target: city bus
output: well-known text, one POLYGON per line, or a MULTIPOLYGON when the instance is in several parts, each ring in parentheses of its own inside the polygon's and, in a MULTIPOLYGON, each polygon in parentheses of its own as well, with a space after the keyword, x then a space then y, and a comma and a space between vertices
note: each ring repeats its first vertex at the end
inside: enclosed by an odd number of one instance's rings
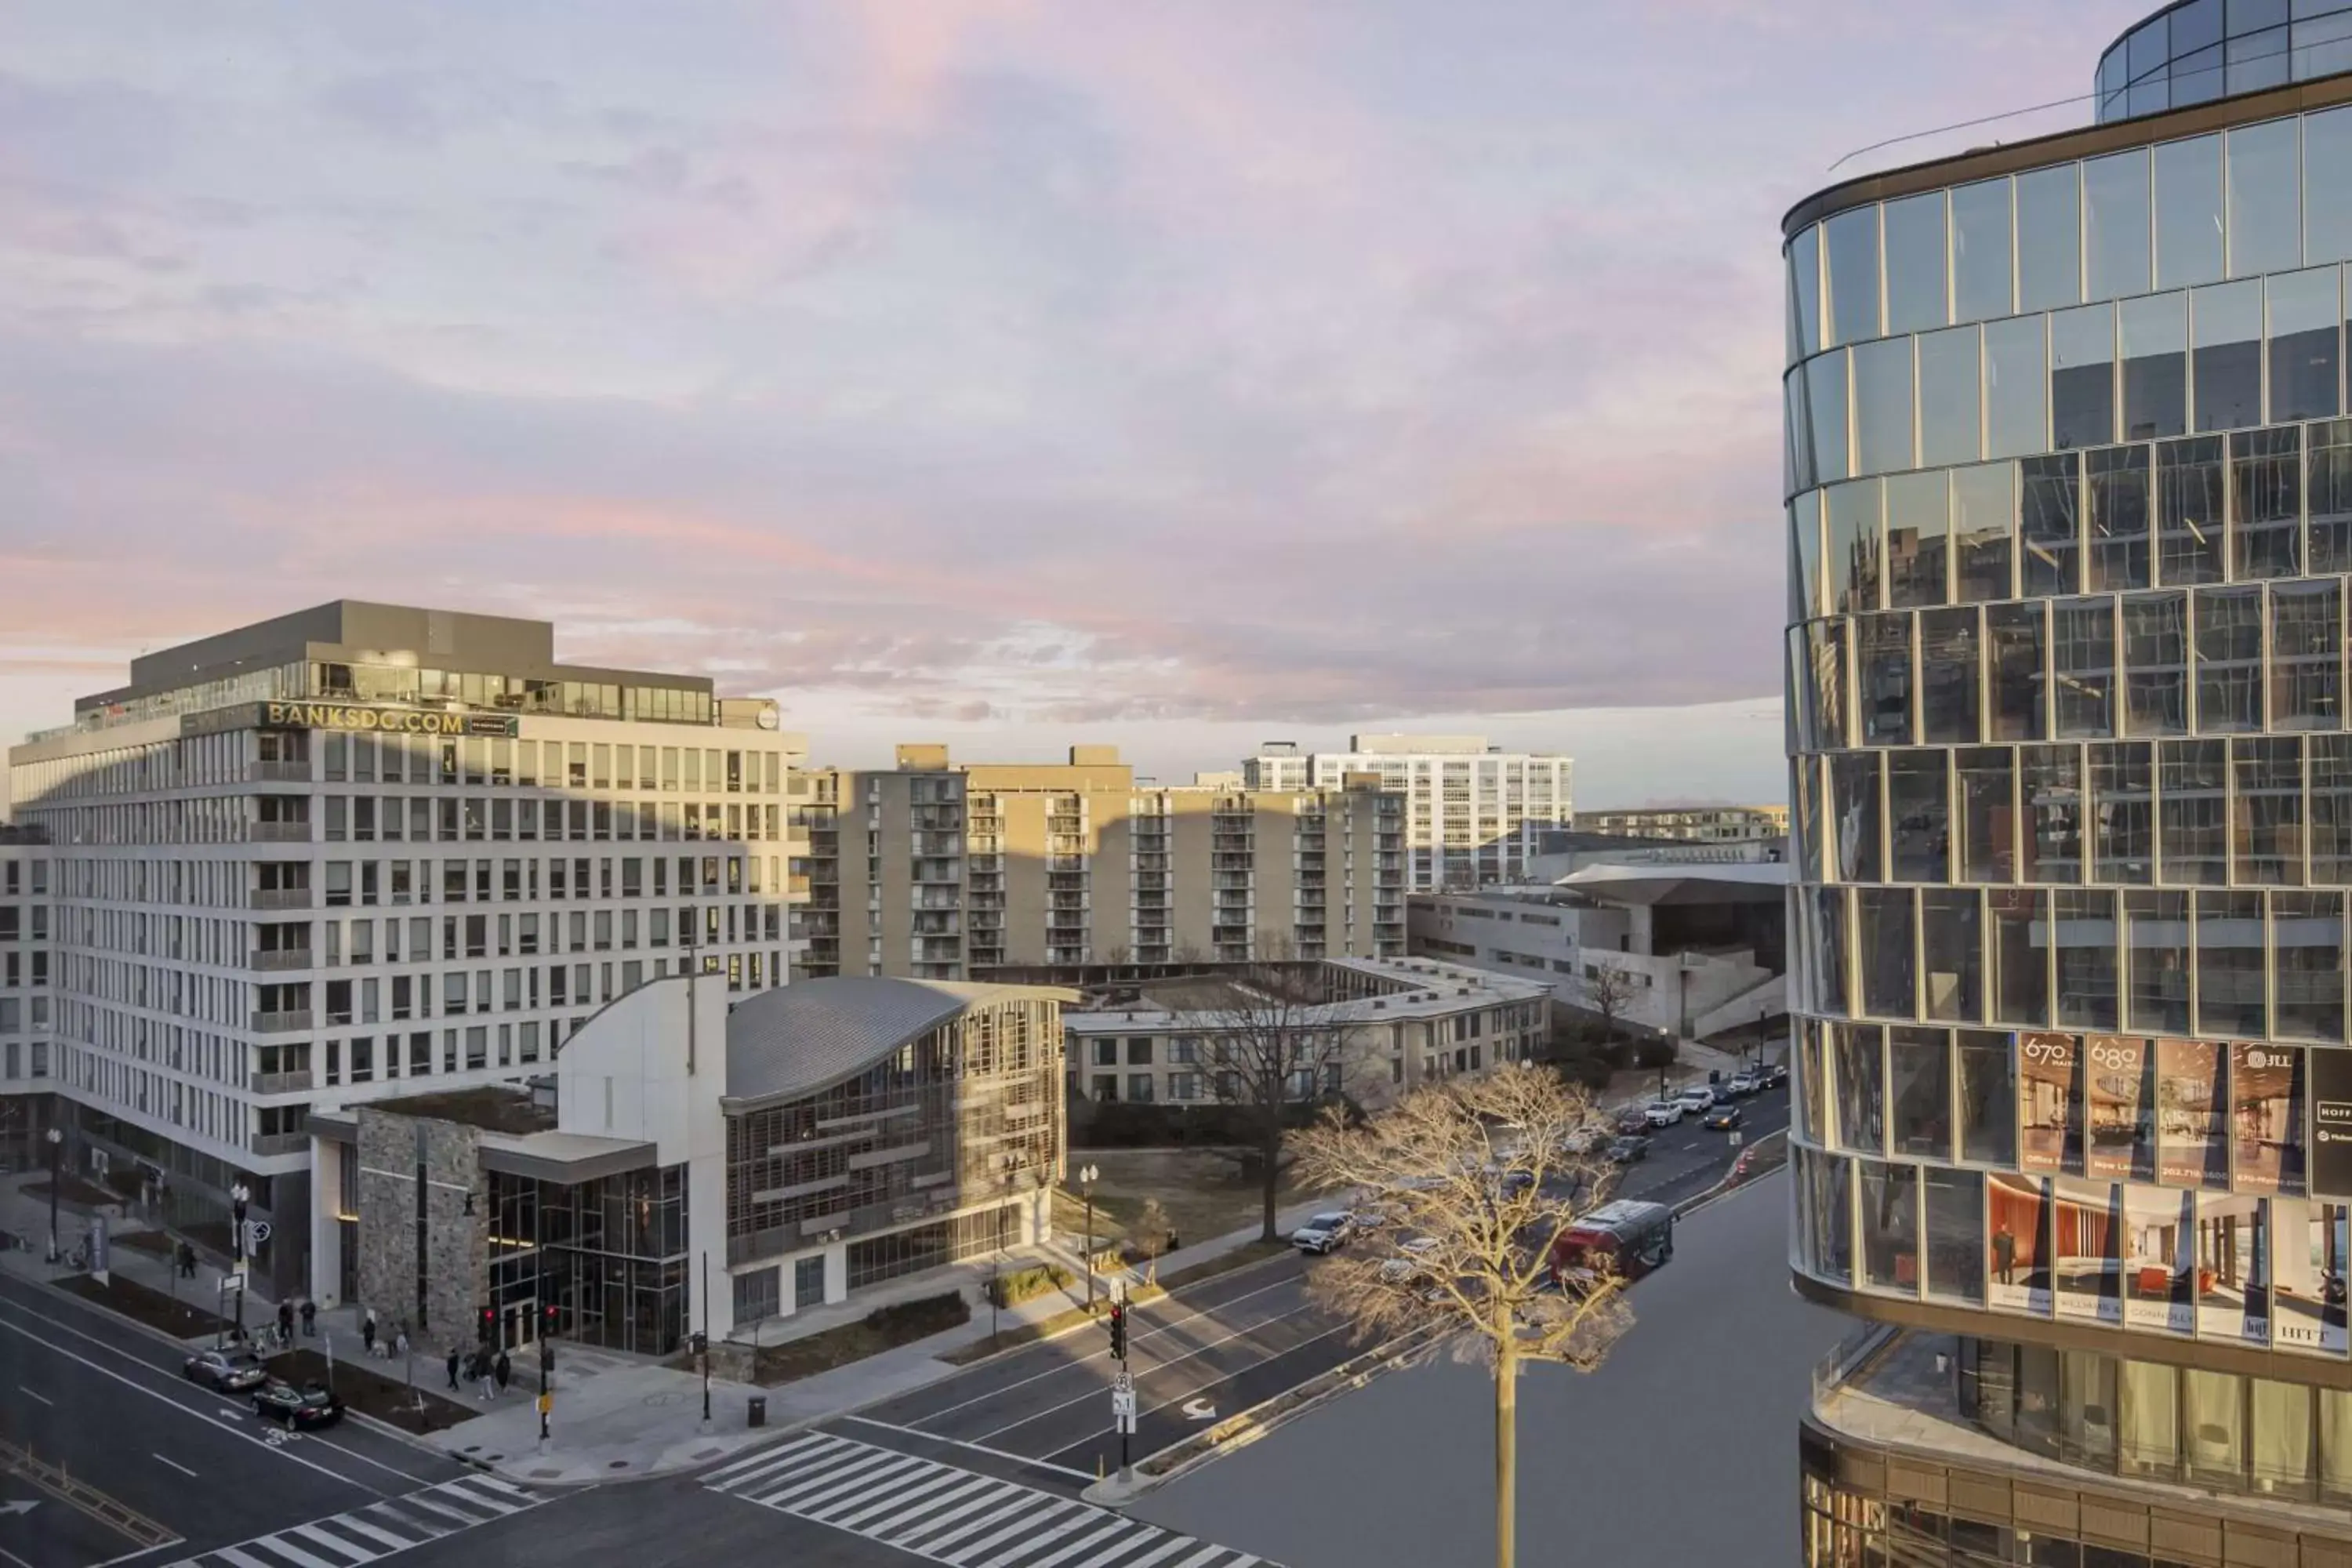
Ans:
POLYGON ((1583 1215, 1558 1237, 1553 1249, 1552 1270, 1555 1280, 1572 1284, 1579 1274, 1587 1278, 1602 1267, 1629 1282, 1662 1266, 1673 1258, 1675 1214, 1669 1205, 1623 1199, 1612 1201, 1583 1215))

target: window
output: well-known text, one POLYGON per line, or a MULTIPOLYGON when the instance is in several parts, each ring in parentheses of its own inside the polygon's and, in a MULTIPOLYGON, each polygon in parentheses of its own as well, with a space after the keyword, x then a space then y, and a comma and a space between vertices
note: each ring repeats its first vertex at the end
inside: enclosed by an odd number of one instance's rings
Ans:
POLYGON ((1989 988, 1994 1021, 2015 1026, 2046 1026, 2049 1015, 2048 947, 2045 926, 2048 916, 2047 892, 2025 891, 1988 900, 1991 938, 1987 949, 1990 964, 1989 988))
POLYGON ((2206 889, 2195 895, 2199 1032, 2210 1036, 2258 1039, 2268 1034, 2264 986, 2264 926, 2262 894, 2206 889))
POLYGON ((2048 734, 2044 707, 2045 608, 2037 603, 1991 605, 1985 609, 1990 684, 1989 738, 1999 741, 2038 740, 2048 734))
POLYGON ((1829 286, 1830 342, 1846 343, 1879 337, 1881 331, 1879 216, 1876 205, 1867 205, 1837 215, 1822 226, 1829 286))
POLYGON ((2300 885, 2303 880, 2302 743, 2294 737, 2249 738, 2233 745, 2233 833, 2235 879, 2241 885, 2300 885))
POLYGON ((1832 1026, 1834 1075, 1836 1126, 1833 1144, 1847 1151, 1874 1154, 1884 1152, 1884 1104, 1883 1030, 1876 1026, 1840 1024, 1832 1026))
POLYGON ((2016 468, 2010 463, 1992 463, 1960 468, 1952 473, 1956 596, 1961 603, 2009 599, 2014 593, 2014 556, 2017 524, 2016 468))
POLYGON ((1953 1133, 1950 1112, 1949 1041, 1945 1031, 1898 1026, 1890 1032, 1889 1058, 1890 1117, 1894 1154, 1948 1161, 1953 1157, 1953 1133))
POLYGON ((1982 455, 1981 375, 1981 331, 1972 325, 1921 334, 1916 340, 1920 463, 1927 467, 1973 462, 1982 455))
POLYGON ((2197 676, 2197 730, 2201 733, 2241 733, 2260 730, 2264 708, 2262 647, 2262 591, 2258 588, 2201 589, 2195 596, 2197 676))
POLYGON ((1916 942, 1914 892, 1905 888, 1865 888, 1857 889, 1857 961, 1864 989, 1864 1012, 1878 1017, 1907 1019, 1916 1016, 1915 962, 1916 942))
POLYGON ((2089 546, 2086 563, 2090 588, 2095 592, 2146 588, 2151 584, 2150 448, 2144 444, 2091 450, 2085 462, 2089 546))
POLYGON ((1987 323, 1984 331, 1988 456, 2009 457, 2044 451, 2050 447, 2047 405, 2048 360, 2042 317, 2030 316, 1987 323))
POLYGON ((1948 573, 1950 508, 1946 476, 1941 473, 1899 474, 1885 483, 1885 546, 1888 604, 1895 607, 1943 605, 1948 599, 1948 573))
POLYGON ((2013 762, 2014 752, 2007 747, 1964 750, 1955 753, 1959 793, 1958 873, 1961 880, 1973 883, 2004 883, 2014 879, 2017 867, 2015 837, 2017 821, 2013 762))
POLYGON ((2150 194, 2148 153, 2143 148, 2085 161, 2082 173, 2084 210, 2085 268, 2088 298, 2104 300, 2148 292, 2150 270, 2150 194))
POLYGON ((1912 468, 1915 462, 1916 401, 1913 343, 1909 337, 1895 337, 1858 345, 1852 352, 1854 407, 1856 468, 1861 473, 1882 473, 1912 468))
POLYGON ((1940 191, 1885 203, 1883 221, 1885 285, 1885 326, 1889 333, 1906 333, 1945 325, 1947 316, 1945 196, 1940 191))
POLYGON ((2124 436, 2130 441, 2181 436, 2188 427, 2186 295, 2176 292, 2121 301, 2118 307, 2119 337, 2123 365, 2124 436))
POLYGON ((2131 979, 2124 1025, 2130 1030, 2181 1034, 2189 1029, 2189 949, 2187 892, 2130 890, 2123 894, 2123 910, 2131 979))
POLYGON ((2154 149, 2156 288, 2166 289, 2212 281, 2223 276, 2223 216, 2221 146, 2218 135, 2161 144, 2154 149))
POLYGON ((2096 881, 2145 884, 2154 879, 2153 749, 2147 744, 2095 744, 2090 750, 2093 877, 2096 881))
POLYGON ((1925 611, 1920 617, 1920 690, 1923 740, 1930 744, 1972 743, 1979 740, 1980 663, 1978 609, 1969 607, 1925 611))
POLYGON ((1969 1163, 1996 1165, 2016 1164, 2017 1100, 2011 1040, 2003 1034, 1962 1030, 1956 1042, 1960 1125, 1960 1158, 1969 1163))
POLYGON ((2078 592, 2081 521, 2076 457, 2072 454, 2031 458, 2021 464, 2020 537, 2021 552, 2021 591, 2029 596, 2047 596, 2078 592))
POLYGON ((1876 479, 1833 485, 1825 493, 1826 551, 1832 611, 1842 614, 1878 609, 1881 598, 1881 568, 1882 483, 1876 479))
POLYGON ((2061 602, 2053 607, 2053 683, 2056 693, 2056 733, 2062 737, 2099 738, 2115 733, 2115 624, 2113 601, 2103 599, 2061 602))
POLYGON ((2290 119, 2234 129, 2228 134, 2226 154, 2229 268, 2231 276, 2243 278, 2294 268, 2302 259, 2301 205, 2297 123, 2290 119))
POLYGON ((2219 886, 2227 881, 2226 745, 2220 742, 2167 742, 2158 750, 2159 786, 2160 879, 2169 884, 2219 886))
MULTIPOLYGON (((2009 315, 2013 308, 2011 190, 2009 179, 2001 178, 1958 187, 1950 192, 1951 254, 1955 321, 1976 321, 2009 315)), ((2352 126, 2347 126, 2343 162, 2348 178, 2352 178, 2352 126)), ((2352 255, 2352 220, 2348 220, 2344 254, 2352 255)))
POLYGON ((2079 166, 2071 163, 2018 175, 2015 184, 2019 310, 2034 311, 2077 303, 2081 297, 2081 229, 2079 166))
POLYGON ((2268 384, 2271 419, 2281 421, 2328 418, 2341 412, 2338 387, 2342 316, 2338 297, 2338 268, 2332 266, 2271 277, 2265 283, 2268 321, 2268 384))
POLYGON ((2062 889, 2053 895, 2053 931, 2058 1005, 2057 1022, 2062 1026, 2106 1031, 2116 1028, 2119 1009, 2119 979, 2116 952, 2116 893, 2108 889, 2062 889))
POLYGON ((2169 594, 2130 597, 2122 601, 2126 734, 2141 737, 2187 734, 2189 727, 2188 710, 2187 595, 2169 594))
POLYGON ((2191 310, 2194 353, 2196 428, 2202 432, 2253 426, 2262 423, 2262 345, 2263 300, 2261 281, 2250 279, 2191 290, 2191 310))

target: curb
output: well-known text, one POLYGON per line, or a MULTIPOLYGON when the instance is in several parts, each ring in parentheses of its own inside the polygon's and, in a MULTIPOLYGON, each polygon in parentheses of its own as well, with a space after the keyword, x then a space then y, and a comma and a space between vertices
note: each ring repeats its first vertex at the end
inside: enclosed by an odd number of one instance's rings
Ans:
MULTIPOLYGON (((1776 1165, 1770 1170, 1752 1174, 1742 1172, 1736 1161, 1732 1172, 1714 1185, 1675 1205, 1674 1210, 1675 1218, 1679 1219, 1738 1190, 1752 1184, 1783 1167, 1785 1163, 1776 1165)), ((1760 1139, 1750 1148, 1759 1148, 1772 1138, 1787 1139, 1787 1129, 1778 1129, 1760 1139)), ((1748 1151, 1744 1150, 1740 1160, 1745 1160, 1748 1151)))

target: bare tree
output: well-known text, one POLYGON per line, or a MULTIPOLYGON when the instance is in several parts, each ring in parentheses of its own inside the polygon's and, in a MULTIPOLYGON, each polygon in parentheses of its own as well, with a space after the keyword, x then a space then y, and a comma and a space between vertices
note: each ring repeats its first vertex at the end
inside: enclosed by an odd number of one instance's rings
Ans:
POLYGON ((1342 1093, 1350 1065, 1349 1051, 1356 1030, 1338 1016, 1318 963, 1272 961, 1240 966, 1221 977, 1226 1000, 1201 1013, 1201 1065, 1211 1098, 1232 1110, 1244 1130, 1241 1152, 1257 1164, 1262 1194, 1263 1240, 1278 1240, 1276 1212, 1282 1175, 1291 1162, 1286 1149, 1295 1119, 1318 1100, 1342 1093))
POLYGON ((1630 1014, 1636 1001, 1636 988, 1632 972, 1603 963, 1587 963, 1585 975, 1579 984, 1579 990, 1587 1009, 1600 1016, 1603 1048, 1615 1043, 1620 1023, 1630 1014))
POLYGON ((1600 1116, 1589 1098, 1540 1068, 1517 1064, 1486 1077, 1416 1089, 1387 1112, 1355 1126, 1331 1117, 1297 1139, 1300 1171, 1319 1190, 1355 1193, 1365 1223, 1352 1248, 1317 1266, 1308 1289, 1320 1304, 1353 1323, 1359 1339, 1386 1342, 1410 1333, 1423 1336, 1414 1353, 1428 1355, 1449 1344, 1457 1358, 1485 1362, 1494 1377, 1497 1568, 1512 1568, 1516 1559, 1516 1383, 1527 1364, 1543 1362, 1591 1372, 1633 1323, 1612 1259, 1600 1253, 1562 1259, 1561 1238, 1608 1191, 1612 1171, 1598 1156, 1600 1116))

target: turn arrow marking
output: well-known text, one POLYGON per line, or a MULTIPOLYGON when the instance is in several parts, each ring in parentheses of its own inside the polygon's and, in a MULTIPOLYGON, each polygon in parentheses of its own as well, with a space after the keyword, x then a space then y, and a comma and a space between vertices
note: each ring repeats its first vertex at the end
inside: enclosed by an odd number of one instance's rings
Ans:
POLYGON ((38 1500, 14 1500, 0 1503, 0 1514, 20 1515, 30 1512, 37 1505, 38 1500))
POLYGON ((1186 1403, 1182 1407, 1182 1413, 1189 1418, 1195 1421, 1213 1419, 1215 1415, 1215 1407, 1204 1400, 1196 1398, 1186 1403))

